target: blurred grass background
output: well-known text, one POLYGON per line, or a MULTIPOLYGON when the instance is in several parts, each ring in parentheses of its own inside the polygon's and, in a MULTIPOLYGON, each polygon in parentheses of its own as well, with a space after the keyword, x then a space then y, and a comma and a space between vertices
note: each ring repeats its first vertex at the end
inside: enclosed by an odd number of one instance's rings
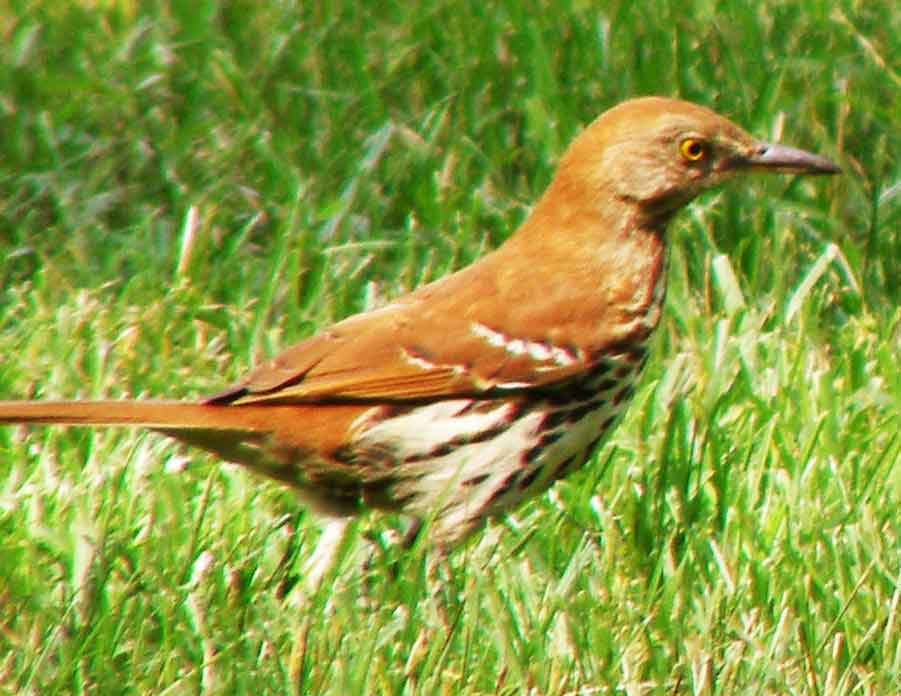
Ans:
MULTIPOLYGON (((548 182, 561 151, 583 124, 622 99, 644 94, 677 96, 711 106, 758 135, 820 152, 842 164, 844 175, 830 180, 759 179, 706 195, 675 221, 667 309, 641 389, 623 426, 586 469, 477 537, 429 575, 428 552, 387 550, 364 570, 348 558, 322 593, 302 603, 291 589, 319 531, 290 493, 245 472, 134 431, 0 429, 0 689, 13 693, 889 694, 901 685, 901 485, 899 427, 901 331, 901 170, 901 15, 891 1, 644 2, 169 2, 6 0, 0 14, 0 398, 200 396, 220 390, 266 356, 352 312, 366 309, 469 262, 510 234, 548 182)), ((359 530, 381 540, 392 520, 366 519, 359 530)))

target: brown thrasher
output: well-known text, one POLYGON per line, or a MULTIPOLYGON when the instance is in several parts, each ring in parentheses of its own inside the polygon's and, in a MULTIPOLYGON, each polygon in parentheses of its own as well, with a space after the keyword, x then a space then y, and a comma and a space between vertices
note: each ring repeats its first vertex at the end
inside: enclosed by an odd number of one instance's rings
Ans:
POLYGON ((520 228, 503 245, 474 264, 377 309, 345 319, 258 367, 239 385, 199 403, 152 401, 0 402, 0 423, 145 426, 294 487, 307 505, 333 522, 320 542, 318 575, 328 566, 330 549, 349 518, 364 507, 396 511, 418 518, 431 517, 430 536, 442 545, 462 539, 485 519, 545 490, 552 482, 580 467, 624 411, 646 357, 647 340, 658 323, 665 294, 666 226, 675 213, 702 191, 739 174, 756 170, 828 175, 840 171, 830 160, 796 149, 757 142, 736 125, 705 108, 678 100, 650 97, 628 101, 602 114, 569 147, 550 186, 520 228))

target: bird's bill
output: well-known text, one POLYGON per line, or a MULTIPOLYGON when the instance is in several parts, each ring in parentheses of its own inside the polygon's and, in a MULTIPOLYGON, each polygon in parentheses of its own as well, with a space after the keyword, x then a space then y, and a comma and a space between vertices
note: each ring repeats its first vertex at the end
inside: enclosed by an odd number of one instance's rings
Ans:
POLYGON ((747 165, 756 170, 762 171, 804 174, 836 174, 841 172, 840 168, 828 159, 803 150, 778 144, 760 143, 746 160, 747 165))

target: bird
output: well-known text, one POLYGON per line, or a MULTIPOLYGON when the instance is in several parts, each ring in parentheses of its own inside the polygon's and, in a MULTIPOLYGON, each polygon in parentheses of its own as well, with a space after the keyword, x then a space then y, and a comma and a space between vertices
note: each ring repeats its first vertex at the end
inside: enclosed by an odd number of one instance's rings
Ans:
POLYGON ((350 520, 367 509, 401 513, 417 531, 425 519, 428 539, 443 548, 462 542, 491 518, 502 515, 582 466, 620 421, 648 357, 649 341, 660 320, 666 294, 667 226, 676 213, 702 192, 747 173, 836 174, 841 169, 826 158, 796 148, 759 141, 726 118, 703 106, 667 97, 640 97, 613 106, 586 127, 564 152, 550 184, 519 228, 502 244, 472 264, 372 310, 344 318, 259 366, 237 385, 198 402, 142 400, 0 402, 0 424, 145 427, 290 486, 324 525, 309 573, 322 577, 350 520))

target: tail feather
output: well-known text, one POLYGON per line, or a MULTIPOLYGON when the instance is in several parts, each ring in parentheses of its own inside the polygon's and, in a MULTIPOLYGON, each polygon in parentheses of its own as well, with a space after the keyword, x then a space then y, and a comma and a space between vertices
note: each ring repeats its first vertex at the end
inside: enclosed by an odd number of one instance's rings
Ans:
POLYGON ((204 449, 227 461, 239 464, 292 486, 298 486, 296 465, 301 458, 278 458, 278 446, 270 448, 267 443, 276 431, 284 437, 290 453, 291 435, 298 431, 290 427, 296 421, 292 416, 297 412, 288 407, 271 407, 255 405, 237 406, 171 401, 24 401, 0 401, 0 424, 92 426, 120 426, 148 428, 192 446, 204 449))
POLYGON ((50 424, 84 426, 120 426, 143 427, 173 431, 185 430, 244 431, 264 430, 264 422, 254 427, 256 419, 249 411, 259 407, 238 407, 174 401, 136 401, 132 400, 80 401, 0 401, 0 424, 50 424))
POLYGON ((131 400, 111 401, 0 401, 0 425, 43 425, 143 427, 166 435, 187 444, 205 449, 224 458, 297 486, 295 467, 308 460, 326 461, 347 444, 347 436, 353 425, 371 406, 299 404, 293 405, 197 403, 177 401, 131 400))

